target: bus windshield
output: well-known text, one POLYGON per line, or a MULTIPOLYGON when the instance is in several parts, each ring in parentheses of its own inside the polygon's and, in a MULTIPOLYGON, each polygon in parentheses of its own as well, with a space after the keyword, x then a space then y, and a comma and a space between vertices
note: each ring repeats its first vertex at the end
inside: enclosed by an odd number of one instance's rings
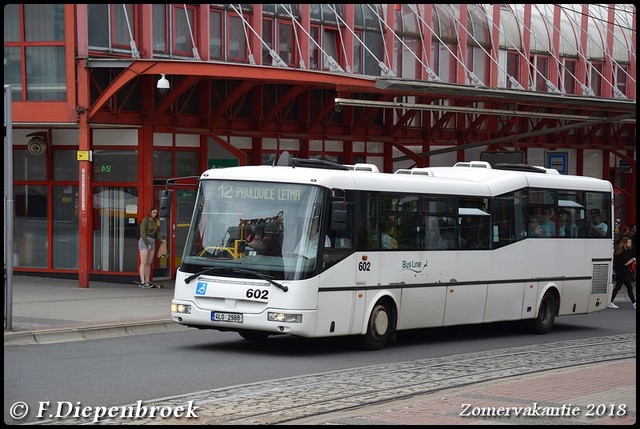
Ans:
POLYGON ((237 268, 259 272, 270 276, 274 279, 287 280, 306 278, 314 272, 319 250, 318 242, 323 214, 324 189, 317 186, 294 184, 220 180, 203 180, 200 187, 182 261, 184 271, 199 271, 210 267, 237 268))

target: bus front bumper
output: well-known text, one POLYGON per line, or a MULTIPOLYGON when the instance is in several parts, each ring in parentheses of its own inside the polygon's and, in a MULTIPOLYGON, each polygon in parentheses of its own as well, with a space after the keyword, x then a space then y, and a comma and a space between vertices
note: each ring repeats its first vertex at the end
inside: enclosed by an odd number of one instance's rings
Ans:
POLYGON ((284 310, 272 308, 268 308, 259 313, 243 313, 225 309, 213 310, 198 308, 192 301, 173 300, 171 306, 171 314, 172 320, 183 325, 202 328, 215 329, 223 331, 234 331, 251 330, 281 334, 289 334, 308 338, 314 336, 316 320, 316 310, 284 310))

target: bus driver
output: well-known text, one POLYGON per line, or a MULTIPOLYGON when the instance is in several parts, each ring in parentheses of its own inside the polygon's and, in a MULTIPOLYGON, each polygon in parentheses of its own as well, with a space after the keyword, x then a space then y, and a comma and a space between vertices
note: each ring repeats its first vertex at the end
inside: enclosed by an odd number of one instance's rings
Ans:
MULTIPOLYGON (((306 240, 301 240, 296 247, 293 253, 297 253, 308 259, 315 258, 317 254, 317 252, 319 241, 319 216, 314 215, 310 223, 308 236, 306 240)), ((331 247, 331 242, 328 236, 325 236, 325 242, 324 247, 331 247)))

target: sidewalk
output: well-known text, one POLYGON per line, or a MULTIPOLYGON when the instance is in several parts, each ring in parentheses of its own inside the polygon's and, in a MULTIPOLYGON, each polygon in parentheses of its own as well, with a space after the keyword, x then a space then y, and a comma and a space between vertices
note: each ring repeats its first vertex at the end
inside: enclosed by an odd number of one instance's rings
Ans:
POLYGON ((20 276, 14 275, 12 291, 12 331, 4 330, 4 344, 39 344, 111 337, 130 334, 161 332, 186 328, 172 321, 170 314, 170 306, 173 293, 173 280, 155 280, 164 287, 160 289, 141 289, 132 284, 100 282, 91 282, 88 288, 79 288, 77 280, 20 276))
POLYGON ((286 423, 293 425, 513 425, 517 424, 540 425, 633 425, 636 421, 636 359, 629 359, 620 361, 599 363, 512 377, 443 390, 436 393, 425 394, 378 405, 372 405, 354 410, 326 414, 321 416, 294 420, 286 423))
MULTIPOLYGON (((298 419, 286 424, 347 424, 358 425, 391 424, 401 425, 430 424, 633 424, 636 420, 636 359, 602 362, 505 378, 478 383, 470 381, 468 385, 367 406, 347 411, 329 412, 318 416, 298 419), (485 410, 507 407, 511 410, 531 411, 538 407, 564 407, 579 407, 580 413, 574 416, 528 417, 473 415, 485 410), (624 414, 615 416, 586 417, 587 407, 600 405, 604 407, 613 406, 616 413, 624 409, 624 414), (465 404, 470 404, 469 416, 462 416, 465 404)), ((186 329, 170 319, 170 305, 173 294, 173 282, 169 280, 155 281, 163 285, 163 289, 142 289, 133 285, 99 282, 92 282, 89 288, 79 288, 77 280, 55 279, 13 275, 12 331, 4 331, 4 346, 54 343, 139 334, 167 332, 186 329)), ((624 307, 631 307, 624 287, 615 300, 624 307)))

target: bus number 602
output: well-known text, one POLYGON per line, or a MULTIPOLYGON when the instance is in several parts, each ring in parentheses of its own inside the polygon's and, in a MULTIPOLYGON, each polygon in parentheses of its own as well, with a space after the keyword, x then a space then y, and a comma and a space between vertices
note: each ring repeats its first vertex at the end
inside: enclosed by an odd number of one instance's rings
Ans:
POLYGON ((246 297, 249 298, 261 299, 266 300, 268 299, 268 290, 255 289, 248 289, 246 293, 246 297))
POLYGON ((358 266, 358 270, 361 271, 370 271, 370 262, 359 262, 358 266))

